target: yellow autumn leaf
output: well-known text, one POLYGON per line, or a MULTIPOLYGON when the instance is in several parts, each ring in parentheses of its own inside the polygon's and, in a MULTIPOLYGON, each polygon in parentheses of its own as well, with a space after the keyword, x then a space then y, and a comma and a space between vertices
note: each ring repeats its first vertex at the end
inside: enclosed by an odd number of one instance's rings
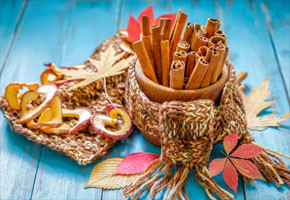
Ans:
POLYGON ((120 164, 123 159, 124 158, 110 158, 112 159, 107 159, 101 162, 94 167, 91 173, 87 184, 84 188, 94 187, 104 189, 118 189, 126 187, 130 185, 138 178, 139 174, 135 175, 112 175, 117 169, 118 165, 120 164))
POLYGON ((98 60, 90 58, 87 60, 96 68, 97 72, 90 72, 84 69, 83 65, 76 66, 75 69, 70 69, 62 68, 58 70, 59 72, 69 78, 67 79, 70 80, 77 80, 81 81, 75 84, 71 87, 68 89, 71 90, 80 87, 85 86, 98 80, 102 78, 104 78, 117 75, 124 73, 129 66, 129 63, 133 60, 133 56, 130 56, 126 58, 123 58, 125 54, 125 52, 119 53, 117 53, 116 49, 111 44, 105 51, 101 51, 100 53, 99 60, 98 60))
POLYGON ((290 117, 290 112, 286 113, 281 117, 274 117, 275 113, 272 113, 266 116, 260 117, 257 116, 266 108, 273 105, 276 101, 265 101, 265 100, 270 94, 269 90, 268 92, 269 86, 269 77, 267 77, 258 88, 254 88, 249 96, 245 95, 241 89, 241 94, 246 111, 248 126, 249 129, 256 130, 263 130, 269 127, 274 127, 281 126, 277 123, 284 121, 290 117))

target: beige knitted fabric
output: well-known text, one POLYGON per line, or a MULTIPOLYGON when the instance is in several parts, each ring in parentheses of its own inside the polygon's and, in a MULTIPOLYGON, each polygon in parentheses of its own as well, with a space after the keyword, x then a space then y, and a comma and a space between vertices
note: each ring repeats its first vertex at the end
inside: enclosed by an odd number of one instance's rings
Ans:
MULTIPOLYGON (((99 158, 104 156, 115 143, 115 141, 111 139, 98 135, 94 129, 89 124, 83 129, 75 134, 67 134, 63 135, 53 134, 47 134, 39 130, 32 130, 23 125, 18 122, 20 112, 10 108, 6 100, 3 96, 0 96, 0 107, 11 126, 14 131, 25 136, 34 142, 45 145, 54 150, 62 152, 78 162, 80 165, 85 165, 93 162, 99 158)), ((68 88, 76 82, 69 82, 62 85, 58 88, 58 93, 62 100, 62 107, 72 109, 78 107, 87 107, 94 113, 104 113, 105 106, 110 103, 107 98, 104 92, 104 87, 103 80, 99 80, 84 87, 69 91, 68 88)), ((123 74, 106 78, 106 83, 108 94, 113 102, 119 104, 124 104, 124 96, 126 83, 127 73, 123 73, 123 74)), ((91 57, 98 59, 100 51, 104 51, 107 47, 113 43, 118 52, 123 50, 119 48, 120 39, 119 36, 113 36, 102 43, 94 52, 91 57)), ((86 61, 86 70, 91 71, 97 70, 86 61)))

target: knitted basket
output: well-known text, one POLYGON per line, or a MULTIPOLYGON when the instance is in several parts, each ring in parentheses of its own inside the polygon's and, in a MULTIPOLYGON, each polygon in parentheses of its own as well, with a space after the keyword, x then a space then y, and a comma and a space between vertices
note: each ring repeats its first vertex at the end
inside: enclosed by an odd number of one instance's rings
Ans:
MULTIPOLYGON (((90 126, 88 126, 74 134, 56 135, 58 134, 47 134, 39 130, 32 130, 23 125, 18 122, 20 112, 10 108, 6 100, 3 96, 0 96, 0 107, 8 121, 12 129, 16 132, 39 144, 45 145, 54 150, 62 152, 76 161, 81 165, 85 165, 93 162, 99 158, 104 156, 115 143, 115 140, 114 140, 98 135, 94 129, 90 126)), ((69 91, 68 88, 76 82, 69 82, 64 84, 58 88, 58 93, 62 100, 62 107, 66 108, 87 107, 94 113, 100 113, 105 114, 104 109, 106 105, 110 103, 107 99, 104 91, 103 80, 99 80, 84 87, 69 91)), ((106 78, 106 83, 108 94, 113 102, 119 104, 123 104, 124 102, 125 85, 127 73, 123 73, 123 74, 106 78)), ((117 51, 122 51, 119 47, 120 40, 119 36, 114 36, 103 42, 91 55, 91 58, 98 58, 100 51, 105 50, 109 45, 113 44, 117 51)), ((95 70, 87 60, 84 64, 86 65, 85 69, 89 71, 95 70)))
MULTIPOLYGON (((164 199, 174 199, 180 196, 182 200, 186 196, 185 185, 189 170, 194 170, 196 179, 205 189, 210 198, 214 198, 214 193, 223 199, 232 199, 233 197, 230 193, 218 186, 210 176, 207 166, 212 148, 214 144, 222 141, 227 134, 238 132, 241 143, 252 143, 254 141, 247 129, 247 124, 245 110, 240 96, 234 68, 228 60, 226 64, 229 70, 229 78, 221 94, 220 100, 216 105, 212 100, 204 99, 185 102, 175 101, 160 103, 150 101, 142 91, 136 79, 134 65, 130 66, 128 74, 128 84, 126 92, 126 106, 131 113, 135 124, 146 138, 156 144, 161 144, 162 151, 160 159, 153 162, 145 171, 134 184, 124 190, 125 196, 131 195, 137 199, 144 191, 150 190, 149 198, 153 196, 164 188, 167 188, 164 199), (160 175, 164 172, 164 176, 160 175)), ((277 164, 270 156, 268 152, 264 151, 253 160, 265 176, 267 180, 282 180, 287 174, 286 181, 289 181, 289 170, 282 162, 277 164), (271 169, 266 166, 271 164, 271 169)))

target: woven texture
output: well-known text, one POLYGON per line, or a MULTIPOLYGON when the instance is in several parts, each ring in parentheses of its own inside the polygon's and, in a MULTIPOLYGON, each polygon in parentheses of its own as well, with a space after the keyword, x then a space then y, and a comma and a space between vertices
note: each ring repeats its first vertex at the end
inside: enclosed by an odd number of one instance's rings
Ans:
MULTIPOLYGON (((113 145, 114 145, 115 141, 98 135, 92 127, 88 125, 83 129, 75 134, 66 134, 62 135, 50 134, 46 134, 39 130, 33 130, 29 129, 24 125, 17 123, 17 119, 19 119, 19 112, 11 109, 4 97, 0 97, 0 106, 5 116, 8 120, 12 129, 16 132, 25 136, 30 140, 36 143, 45 145, 54 150, 62 152, 78 162, 79 164, 84 165, 88 164, 104 156, 113 145)), ((65 108, 88 107, 94 113, 103 113, 105 106, 109 103, 104 93, 104 89, 103 80, 99 80, 87 86, 70 91, 67 89, 76 82, 71 82, 64 84, 58 88, 58 93, 62 99, 62 107, 65 108)), ((122 105, 124 102, 125 84, 127 76, 127 72, 120 75, 106 78, 106 83, 108 94, 113 102, 122 105)), ((99 52, 105 50, 112 42, 116 48, 119 46, 120 38, 117 36, 113 36, 101 44, 94 52, 91 57, 98 59, 99 55, 99 52)), ((87 60, 85 69, 89 71, 94 71, 94 69, 87 60)), ((120 48, 118 51, 122 51, 120 48)))
POLYGON ((201 130, 210 129, 206 136, 211 136, 215 143, 222 141, 226 135, 235 132, 239 132, 239 138, 243 135, 248 134, 245 110, 239 92, 234 68, 228 60, 226 64, 228 67, 230 72, 229 79, 224 88, 218 106, 209 100, 203 100, 184 102, 166 102, 162 104, 150 101, 142 91, 139 86, 135 76, 135 69, 134 64, 131 65, 128 72, 128 85, 126 93, 126 106, 131 113, 135 124, 140 130, 145 137, 150 137, 158 141, 163 133, 172 129, 169 128, 161 131, 161 128, 166 126, 171 127, 176 126, 180 127, 177 135, 181 136, 186 133, 193 137, 202 136, 205 131, 199 131, 201 130), (164 108, 164 112, 170 111, 171 112, 166 114, 175 119, 168 122, 166 121, 160 123, 160 114, 164 108), (202 123, 205 119, 207 123, 202 123))
POLYGON ((191 168, 203 162, 206 163, 212 148, 213 142, 214 110, 213 102, 210 100, 197 100, 199 101, 187 102, 167 102, 163 104, 160 110, 160 121, 162 144, 162 155, 164 160, 168 163, 174 163, 172 164, 187 166, 191 168))
POLYGON ((142 91, 139 86, 135 76, 135 67, 133 63, 128 70, 128 85, 126 93, 126 104, 133 117, 134 122, 144 136, 150 140, 156 143, 160 142, 162 151, 160 159, 147 168, 145 172, 141 174, 139 179, 132 185, 124 190, 125 197, 131 196, 136 199, 146 190, 150 190, 148 197, 152 197, 166 187, 164 199, 174 199, 177 197, 181 199, 188 199, 186 191, 184 187, 190 170, 195 170, 195 177, 199 184, 203 186, 206 192, 210 198, 214 199, 214 192, 222 199, 233 199, 233 196, 225 190, 218 186, 210 176, 207 167, 211 151, 214 143, 221 142, 226 135, 235 132, 239 132, 239 138, 248 136, 245 110, 240 97, 234 68, 228 60, 226 64, 229 70, 229 78, 223 90, 220 100, 216 105, 213 101, 205 99, 185 102, 176 101, 166 102, 161 104, 150 101, 142 91), (175 171, 173 165, 176 165, 175 171), (160 174, 165 173, 163 177, 160 174))

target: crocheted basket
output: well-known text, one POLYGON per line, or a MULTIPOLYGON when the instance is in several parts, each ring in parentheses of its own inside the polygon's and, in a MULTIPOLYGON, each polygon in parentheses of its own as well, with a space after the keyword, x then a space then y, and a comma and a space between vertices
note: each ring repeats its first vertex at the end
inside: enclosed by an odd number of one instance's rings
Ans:
MULTIPOLYGON (((223 199, 232 199, 233 197, 230 193, 219 187, 209 175, 207 166, 212 148, 215 143, 221 142, 226 135, 236 132, 239 132, 239 140, 243 143, 252 143, 254 141, 247 129, 247 124, 245 110, 240 96, 234 68, 228 60, 226 64, 229 70, 229 78, 223 89, 219 102, 216 105, 212 100, 204 99, 185 102, 177 101, 158 103, 150 101, 140 88, 136 79, 134 63, 131 65, 128 72, 128 84, 126 92, 126 106, 131 113, 135 124, 140 130, 143 135, 150 141, 156 144, 161 144, 161 157, 150 165, 134 184, 124 190, 125 197, 129 196, 138 198, 145 190, 150 190, 149 198, 153 196, 164 188, 167 188, 164 199, 175 199, 175 197, 182 197, 186 196, 185 185, 189 170, 194 170, 196 179, 205 189, 210 198, 214 198, 214 193, 223 199), (164 172, 164 176, 160 175, 164 172)), ((272 180, 280 186, 279 180, 289 181, 289 170, 282 162, 278 163, 269 156, 277 157, 264 151, 258 156, 252 160, 260 169, 268 181, 272 180)), ((244 177, 247 181, 251 180, 244 177)))

